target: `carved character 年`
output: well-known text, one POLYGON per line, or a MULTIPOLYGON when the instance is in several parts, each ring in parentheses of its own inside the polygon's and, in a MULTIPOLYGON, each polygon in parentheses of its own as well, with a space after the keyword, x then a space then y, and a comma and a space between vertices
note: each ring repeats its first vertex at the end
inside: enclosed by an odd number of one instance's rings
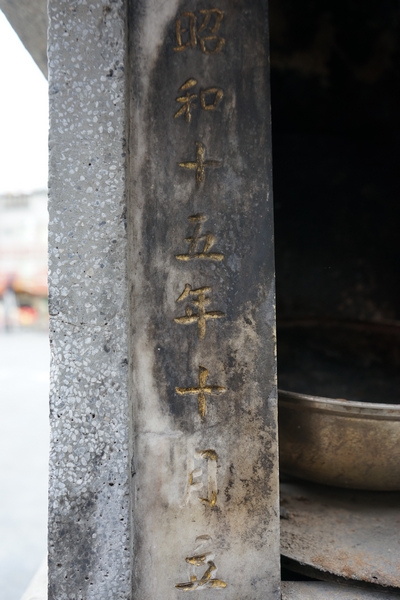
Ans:
POLYGON ((177 302, 181 302, 187 298, 191 298, 190 302, 198 307, 198 312, 194 313, 192 309, 187 305, 185 310, 186 315, 174 319, 175 323, 187 325, 198 322, 198 336, 200 340, 204 339, 206 331, 206 321, 210 319, 216 319, 226 317, 225 313, 218 311, 206 311, 205 307, 209 305, 211 301, 205 294, 212 292, 212 287, 207 286, 193 290, 190 284, 186 284, 184 290, 177 300, 177 302))

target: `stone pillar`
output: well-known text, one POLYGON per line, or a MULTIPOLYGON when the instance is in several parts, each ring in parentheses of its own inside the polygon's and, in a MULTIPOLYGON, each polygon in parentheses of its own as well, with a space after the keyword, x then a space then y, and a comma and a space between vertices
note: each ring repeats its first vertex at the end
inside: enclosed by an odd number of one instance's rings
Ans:
POLYGON ((220 0, 214 5, 201 0, 49 0, 49 77, 51 112, 50 157, 50 295, 52 354, 52 428, 49 537, 49 600, 119 600, 178 599, 193 590, 206 600, 219 596, 235 600, 277 600, 279 596, 279 522, 277 468, 274 276, 269 111, 267 8, 265 0, 220 0))
POLYGON ((122 0, 107 2, 99 0, 49 0, 50 175, 49 291, 52 359, 51 368, 51 422, 52 426, 49 505, 49 600, 126 600, 131 597, 132 579, 131 492, 132 488, 131 423, 128 378, 128 300, 126 191, 126 2, 122 0))
POLYGON ((265 0, 163 0, 139 0, 132 3, 130 35, 132 85, 131 90, 131 224, 133 324, 132 337, 135 450, 135 600, 184 598, 188 592, 199 593, 202 599, 275 600, 279 597, 279 525, 277 463, 274 275, 267 5, 265 0))

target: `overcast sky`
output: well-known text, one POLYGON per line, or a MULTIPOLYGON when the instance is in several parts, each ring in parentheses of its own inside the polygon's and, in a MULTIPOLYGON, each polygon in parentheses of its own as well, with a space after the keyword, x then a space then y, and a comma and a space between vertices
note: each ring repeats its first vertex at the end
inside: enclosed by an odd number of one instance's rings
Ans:
POLYGON ((26 50, 0 10, 0 71, 1 75, 0 94, 0 194, 7 193, 28 192, 47 188, 47 156, 48 114, 47 81, 26 50))

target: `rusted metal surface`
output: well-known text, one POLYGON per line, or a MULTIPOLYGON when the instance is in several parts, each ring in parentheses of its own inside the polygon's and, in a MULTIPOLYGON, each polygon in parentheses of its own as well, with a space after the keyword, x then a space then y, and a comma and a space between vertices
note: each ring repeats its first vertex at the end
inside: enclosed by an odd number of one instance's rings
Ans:
POLYGON ((357 489, 394 491, 400 489, 400 405, 377 404, 330 399, 279 391, 279 418, 280 460, 281 470, 295 476, 321 483, 357 489))
POLYGON ((282 600, 400 600, 400 593, 383 591, 368 590, 356 588, 341 584, 336 584, 321 582, 282 582, 282 600))
POLYGON ((345 490, 302 482, 290 483, 286 482, 281 485, 281 551, 284 560, 295 561, 300 570, 313 570, 320 579, 341 578, 352 581, 365 582, 390 588, 400 588, 400 492, 369 492, 345 490))

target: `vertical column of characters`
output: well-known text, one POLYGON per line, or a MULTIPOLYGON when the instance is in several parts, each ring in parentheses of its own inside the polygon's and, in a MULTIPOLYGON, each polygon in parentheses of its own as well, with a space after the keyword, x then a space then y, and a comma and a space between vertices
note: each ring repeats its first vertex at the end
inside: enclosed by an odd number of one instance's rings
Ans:
MULTIPOLYGON (((197 261, 217 265, 226 259, 224 254, 218 250, 218 240, 212 232, 203 230, 209 217, 206 206, 203 211, 187 216, 192 229, 191 234, 185 239, 186 251, 175 255, 176 260, 183 262, 187 265, 188 277, 182 284, 182 290, 176 300, 177 304, 185 303, 184 314, 177 315, 173 320, 177 325, 192 327, 205 353, 207 332, 214 320, 223 320, 227 315, 216 307, 211 306, 213 289, 211 285, 204 285, 199 288, 194 280, 189 283, 191 265, 197 261)), ((182 12, 176 19, 175 27, 176 43, 174 50, 178 54, 197 50, 206 55, 212 56, 223 51, 226 41, 222 34, 224 14, 218 7, 194 12, 182 12)), ((183 504, 189 503, 193 494, 208 509, 212 510, 216 507, 218 498, 217 467, 218 461, 218 452, 213 448, 198 448, 190 459, 191 464, 183 504), (207 493, 202 495, 204 473, 207 480, 207 493)), ((177 590, 188 591, 207 589, 224 589, 229 584, 216 576, 217 568, 212 536, 207 533, 196 538, 192 555, 186 557, 186 562, 191 568, 190 581, 175 584, 177 590)), ((174 118, 185 120, 188 127, 191 125, 193 112, 198 110, 210 113, 221 108, 224 98, 224 92, 215 81, 207 82, 207 87, 202 87, 194 76, 180 84, 176 101, 178 105, 174 118)), ((199 363, 197 381, 190 387, 176 387, 174 392, 190 400, 193 396, 197 401, 196 408, 200 422, 204 427, 207 416, 207 403, 211 397, 223 394, 228 391, 225 387, 215 384, 207 366, 199 363)), ((177 163, 180 168, 193 173, 195 190, 200 190, 206 179, 209 170, 219 170, 222 166, 222 161, 208 156, 206 145, 200 140, 195 141, 194 156, 177 163)))

